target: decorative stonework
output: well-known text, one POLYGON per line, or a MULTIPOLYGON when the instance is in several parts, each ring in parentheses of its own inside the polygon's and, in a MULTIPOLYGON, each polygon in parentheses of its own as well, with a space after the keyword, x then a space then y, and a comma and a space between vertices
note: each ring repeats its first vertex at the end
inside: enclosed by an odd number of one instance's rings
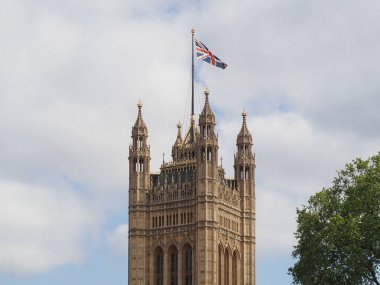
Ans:
POLYGON ((142 103, 138 103, 138 115, 132 130, 132 144, 129 148, 129 265, 128 272, 129 284, 153 285, 157 284, 172 285, 207 284, 230 285, 234 284, 255 285, 255 157, 252 151, 252 136, 247 128, 245 111, 241 129, 237 138, 237 149, 234 159, 234 179, 225 179, 223 166, 218 165, 218 138, 215 132, 215 117, 209 102, 209 91, 205 90, 205 105, 199 117, 198 127, 195 123, 195 117, 191 116, 190 127, 182 139, 182 124, 177 125, 177 135, 172 150, 172 161, 162 163, 159 174, 150 174, 150 147, 147 142, 148 130, 142 116, 142 103))

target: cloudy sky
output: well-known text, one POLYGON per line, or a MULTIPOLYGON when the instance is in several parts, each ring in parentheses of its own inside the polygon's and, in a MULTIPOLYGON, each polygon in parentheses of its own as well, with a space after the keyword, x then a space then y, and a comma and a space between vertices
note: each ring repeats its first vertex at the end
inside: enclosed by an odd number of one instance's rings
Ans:
POLYGON ((254 149, 257 160, 257 283, 261 285, 291 285, 286 269, 293 264, 291 254, 294 238, 296 208, 304 204, 313 193, 330 184, 337 170, 356 157, 367 157, 380 151, 380 36, 380 2, 376 0, 321 0, 317 1, 291 0, 244 1, 222 0, 199 1, 59 0, 0 0, 0 285, 89 284, 127 284, 128 150, 132 125, 136 119, 138 99, 144 101, 143 115, 149 129, 153 170, 158 171, 163 152, 169 153, 176 136, 176 124, 180 119, 187 126, 189 120, 191 28, 196 27, 196 36, 229 65, 223 70, 196 61, 197 83, 197 113, 204 101, 202 91, 207 86, 211 91, 210 100, 217 117, 220 151, 227 174, 231 176, 236 137, 241 125, 241 113, 244 108, 248 114, 248 125, 254 137, 254 149))

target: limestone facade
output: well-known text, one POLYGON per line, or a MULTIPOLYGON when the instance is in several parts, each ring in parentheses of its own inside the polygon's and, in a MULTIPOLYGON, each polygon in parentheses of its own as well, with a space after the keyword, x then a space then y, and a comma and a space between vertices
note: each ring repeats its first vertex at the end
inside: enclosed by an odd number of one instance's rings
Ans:
POLYGON ((130 285, 238 285, 255 285, 255 156, 252 151, 253 141, 246 123, 246 113, 243 113, 243 122, 236 141, 237 148, 234 157, 234 179, 226 178, 223 167, 218 164, 218 137, 215 132, 216 120, 209 103, 209 91, 206 90, 203 110, 196 125, 194 115, 191 119, 190 127, 183 138, 180 124, 175 142, 172 148, 172 161, 163 163, 158 174, 150 173, 150 147, 148 143, 148 129, 142 117, 142 105, 138 103, 138 117, 132 129, 132 143, 129 149, 129 236, 128 277, 130 285))

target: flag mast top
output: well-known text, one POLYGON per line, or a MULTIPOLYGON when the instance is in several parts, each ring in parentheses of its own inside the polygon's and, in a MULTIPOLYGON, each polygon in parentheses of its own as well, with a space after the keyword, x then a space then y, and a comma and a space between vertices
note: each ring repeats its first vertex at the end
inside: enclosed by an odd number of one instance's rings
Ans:
POLYGON ((194 115, 194 39, 195 29, 193 28, 191 29, 192 37, 192 98, 191 113, 192 118, 194 115))

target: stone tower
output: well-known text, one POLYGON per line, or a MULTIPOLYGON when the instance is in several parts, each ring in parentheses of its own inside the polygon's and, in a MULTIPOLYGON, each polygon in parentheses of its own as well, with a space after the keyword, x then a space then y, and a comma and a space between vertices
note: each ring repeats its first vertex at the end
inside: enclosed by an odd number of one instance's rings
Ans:
POLYGON ((172 161, 163 163, 158 174, 150 174, 150 148, 147 143, 148 129, 142 118, 142 104, 138 103, 138 117, 132 129, 132 144, 129 149, 129 253, 128 262, 129 284, 134 285, 215 285, 255 285, 255 157, 252 151, 253 141, 246 123, 246 115, 244 111, 242 126, 237 138, 237 148, 234 159, 234 178, 226 178, 224 169, 218 163, 218 137, 215 131, 216 119, 209 102, 209 90, 205 90, 205 103, 196 126, 195 116, 191 117, 190 126, 183 138, 181 124, 177 125, 177 135, 172 150, 172 161))

